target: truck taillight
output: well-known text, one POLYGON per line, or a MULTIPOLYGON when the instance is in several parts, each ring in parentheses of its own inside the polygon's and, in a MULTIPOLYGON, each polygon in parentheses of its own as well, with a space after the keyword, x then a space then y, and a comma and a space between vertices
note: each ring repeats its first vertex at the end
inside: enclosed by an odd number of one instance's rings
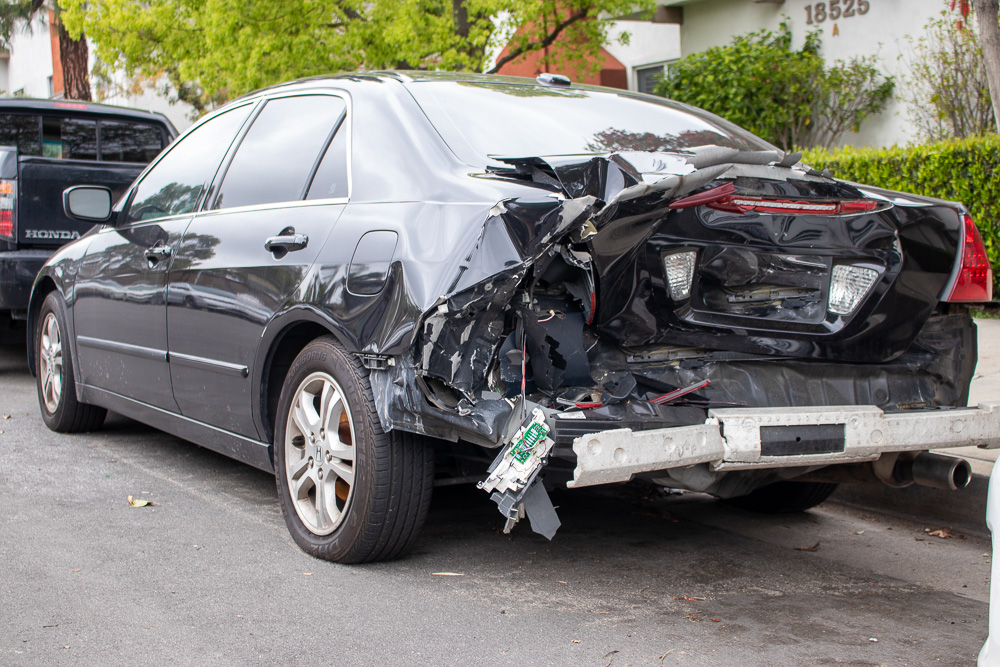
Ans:
POLYGON ((979 302, 992 300, 992 271, 985 246, 971 216, 966 213, 963 217, 963 229, 960 239, 957 270, 944 292, 946 302, 979 302))
POLYGON ((12 180, 0 179, 0 237, 14 239, 14 218, 16 191, 16 183, 12 180))

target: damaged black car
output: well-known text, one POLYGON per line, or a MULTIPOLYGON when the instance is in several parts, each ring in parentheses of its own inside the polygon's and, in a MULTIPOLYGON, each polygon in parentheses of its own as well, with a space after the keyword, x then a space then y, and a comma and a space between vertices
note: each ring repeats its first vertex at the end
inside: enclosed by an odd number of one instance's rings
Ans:
POLYGON ((106 189, 81 185, 63 193, 68 215, 94 223, 93 231, 57 252, 36 279, 30 303, 31 361, 44 420, 55 431, 95 430, 110 409, 275 474, 283 516, 295 541, 310 554, 345 563, 395 558, 411 547, 423 524, 435 481, 475 481, 496 502, 509 530, 523 517, 550 539, 560 524, 544 485, 589 486, 643 478, 668 487, 701 491, 767 511, 795 511, 817 505, 843 481, 956 488, 968 482, 968 464, 926 450, 969 445, 1000 446, 1000 403, 965 408, 976 359, 976 332, 966 304, 991 299, 992 273, 976 226, 962 205, 842 182, 711 114, 664 99, 575 84, 554 74, 535 80, 471 75, 386 72, 316 78, 277 86, 234 101, 202 120, 152 163, 115 205, 106 189))

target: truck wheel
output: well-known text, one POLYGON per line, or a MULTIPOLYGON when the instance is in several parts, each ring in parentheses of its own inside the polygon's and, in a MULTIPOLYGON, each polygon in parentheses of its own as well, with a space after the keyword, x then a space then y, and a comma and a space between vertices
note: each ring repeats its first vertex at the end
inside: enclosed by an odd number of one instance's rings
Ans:
POLYGON ((280 394, 274 442, 274 463, 279 500, 284 518, 293 539, 305 552, 320 558, 345 563, 386 560, 401 556, 415 541, 427 515, 433 483, 433 450, 420 437, 396 431, 385 433, 377 416, 367 370, 332 337, 323 337, 307 345, 291 365, 280 394))
POLYGON ((58 292, 53 291, 44 299, 40 312, 35 351, 38 363, 36 384, 41 412, 45 424, 53 431, 67 433, 96 430, 102 425, 107 411, 103 408, 78 402, 76 394, 71 345, 66 335, 66 319, 64 302, 58 292))
POLYGON ((732 504, 747 510, 765 513, 791 513, 804 511, 816 506, 829 498, 839 486, 833 483, 782 481, 759 488, 747 495, 727 500, 732 504))

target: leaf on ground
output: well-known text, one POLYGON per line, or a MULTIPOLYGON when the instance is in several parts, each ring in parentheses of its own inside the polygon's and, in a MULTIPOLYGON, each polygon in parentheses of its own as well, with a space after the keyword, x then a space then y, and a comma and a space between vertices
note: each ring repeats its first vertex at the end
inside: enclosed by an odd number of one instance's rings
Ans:
POLYGON ((811 546, 805 547, 797 547, 794 549, 801 551, 805 551, 814 552, 819 550, 821 544, 818 540, 818 542, 811 546))
POLYGON ((2 419, 7 420, 11 419, 11 415, 7 414, 2 414, 2 419))
POLYGON ((159 504, 150 500, 145 499, 137 498, 131 495, 129 495, 127 499, 128 503, 133 507, 157 506, 159 504))
POLYGON ((929 536, 937 537, 943 539, 949 538, 953 538, 954 536, 950 528, 944 528, 936 530, 927 532, 929 536))

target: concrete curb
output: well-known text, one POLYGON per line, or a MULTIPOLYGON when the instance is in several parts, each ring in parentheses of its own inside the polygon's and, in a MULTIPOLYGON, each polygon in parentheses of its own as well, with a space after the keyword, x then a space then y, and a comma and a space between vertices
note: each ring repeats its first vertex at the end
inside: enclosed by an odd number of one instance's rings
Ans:
POLYGON ((914 485, 901 489, 890 488, 883 485, 841 485, 829 501, 877 513, 891 515, 933 528, 949 527, 964 532, 985 536, 989 534, 985 520, 989 476, 974 473, 970 483, 966 488, 954 491, 942 490, 914 485))

